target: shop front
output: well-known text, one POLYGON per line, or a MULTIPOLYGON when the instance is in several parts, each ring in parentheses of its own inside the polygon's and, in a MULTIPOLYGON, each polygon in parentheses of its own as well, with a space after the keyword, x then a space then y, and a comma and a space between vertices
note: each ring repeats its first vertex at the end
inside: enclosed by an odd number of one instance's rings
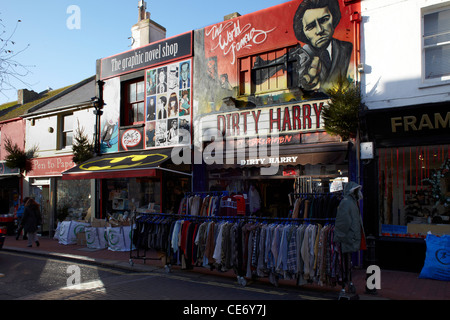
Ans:
POLYGON ((366 188, 370 188, 377 196, 378 204, 367 209, 374 218, 368 227, 377 238, 376 248, 378 261, 381 267, 419 271, 423 266, 426 246, 424 240, 428 232, 438 235, 450 234, 450 134, 450 115, 448 103, 413 106, 391 109, 375 110, 367 112, 367 121, 369 133, 374 140, 377 150, 376 162, 366 164, 372 179, 365 182, 366 188))
POLYGON ((4 161, 0 161, 0 227, 5 227, 4 231, 8 234, 13 234, 15 229, 15 214, 20 202, 22 191, 22 178, 19 169, 16 168, 12 169, 7 166, 4 161))
POLYGON ((82 220, 89 214, 91 205, 91 184, 87 181, 62 181, 62 172, 71 168, 75 165, 72 160, 72 155, 65 155, 67 156, 35 158, 31 160, 31 170, 26 172, 26 182, 24 186, 24 194, 34 198, 39 204, 43 221, 40 232, 44 235, 53 236, 58 220, 62 221, 67 218, 74 220, 82 220))
POLYGON ((211 141, 211 133, 217 133, 212 142, 205 142, 203 153, 206 169, 207 189, 211 191, 225 191, 229 194, 242 194, 247 201, 247 215, 287 218, 291 217, 295 199, 299 197, 320 197, 330 195, 334 192, 342 190, 342 182, 349 182, 349 152, 352 144, 348 142, 341 142, 339 138, 331 136, 324 131, 321 110, 327 104, 327 100, 313 100, 300 103, 290 103, 249 110, 216 114, 203 117, 201 123, 204 140, 211 141))
POLYGON ((95 218, 125 220, 135 213, 171 213, 178 212, 179 204, 184 192, 191 191, 191 154, 188 161, 180 164, 172 161, 172 149, 187 147, 190 153, 192 117, 191 99, 192 91, 192 31, 183 34, 151 43, 147 43, 135 49, 98 60, 97 65, 98 93, 100 109, 97 115, 98 130, 97 141, 98 145, 97 156, 64 173, 63 180, 91 180, 96 182, 96 203, 95 218))
POLYGON ((171 148, 164 149, 132 151, 123 153, 107 154, 93 158, 63 173, 62 181, 96 181, 98 189, 98 210, 96 210, 95 218, 102 219, 115 219, 121 221, 127 220, 133 213, 178 213, 179 204, 184 192, 190 190, 191 176, 188 166, 175 166, 171 160, 171 148))

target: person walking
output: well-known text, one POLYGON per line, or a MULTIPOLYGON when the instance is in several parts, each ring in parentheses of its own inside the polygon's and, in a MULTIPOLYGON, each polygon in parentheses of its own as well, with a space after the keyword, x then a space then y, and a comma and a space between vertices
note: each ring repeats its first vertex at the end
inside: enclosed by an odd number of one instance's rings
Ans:
POLYGON ((21 226, 23 227, 24 232, 26 232, 28 237, 28 247, 32 247, 33 240, 36 243, 36 247, 40 245, 37 234, 38 227, 42 222, 39 205, 34 199, 30 198, 25 205, 24 215, 21 222, 21 226))
MULTIPOLYGON (((25 208, 25 205, 29 199, 29 197, 25 197, 23 200, 22 204, 19 207, 16 213, 18 221, 18 226, 17 231, 16 240, 19 240, 19 238, 22 232, 23 228, 23 227, 21 224, 25 208)), ((27 237, 25 231, 23 235, 23 240, 27 240, 27 237)))

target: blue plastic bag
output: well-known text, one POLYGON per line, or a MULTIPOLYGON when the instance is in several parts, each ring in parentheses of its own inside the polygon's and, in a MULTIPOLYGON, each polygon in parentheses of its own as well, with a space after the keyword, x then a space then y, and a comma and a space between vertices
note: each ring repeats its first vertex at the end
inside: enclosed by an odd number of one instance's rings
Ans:
POLYGON ((426 254, 424 266, 421 271, 419 278, 424 278, 440 280, 446 281, 450 281, 450 235, 437 236, 432 234, 428 234, 425 240, 427 249, 426 250, 426 254))

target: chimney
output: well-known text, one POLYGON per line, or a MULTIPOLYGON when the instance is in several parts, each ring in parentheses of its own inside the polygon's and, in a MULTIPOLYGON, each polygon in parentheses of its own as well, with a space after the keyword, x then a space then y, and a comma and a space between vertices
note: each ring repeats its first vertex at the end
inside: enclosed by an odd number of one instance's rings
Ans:
POLYGON ((19 89, 18 92, 18 104, 22 105, 39 98, 39 94, 32 90, 31 91, 26 89, 19 89))
POLYGON ((132 36, 131 35, 132 41, 131 47, 134 49, 165 38, 166 36, 166 29, 160 25, 150 19, 150 13, 146 11, 147 6, 145 0, 140 0, 138 3, 138 22, 131 28, 132 36))
POLYGON ((235 12, 224 16, 224 21, 230 20, 231 19, 236 18, 242 16, 237 12, 235 12))

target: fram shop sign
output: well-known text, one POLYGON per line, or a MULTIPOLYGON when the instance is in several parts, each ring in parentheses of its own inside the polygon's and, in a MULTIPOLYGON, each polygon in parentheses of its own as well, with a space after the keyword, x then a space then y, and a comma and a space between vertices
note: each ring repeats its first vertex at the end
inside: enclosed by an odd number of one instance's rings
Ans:
POLYGON ((42 158, 35 158, 31 160, 31 165, 32 169, 27 172, 27 176, 56 176, 61 175, 61 173, 75 166, 72 154, 67 156, 54 157, 42 158))
POLYGON ((145 46, 109 57, 101 59, 101 78, 102 80, 123 74, 147 68, 175 60, 188 57, 192 55, 192 31, 172 38, 165 39, 161 41, 152 43, 145 46))

